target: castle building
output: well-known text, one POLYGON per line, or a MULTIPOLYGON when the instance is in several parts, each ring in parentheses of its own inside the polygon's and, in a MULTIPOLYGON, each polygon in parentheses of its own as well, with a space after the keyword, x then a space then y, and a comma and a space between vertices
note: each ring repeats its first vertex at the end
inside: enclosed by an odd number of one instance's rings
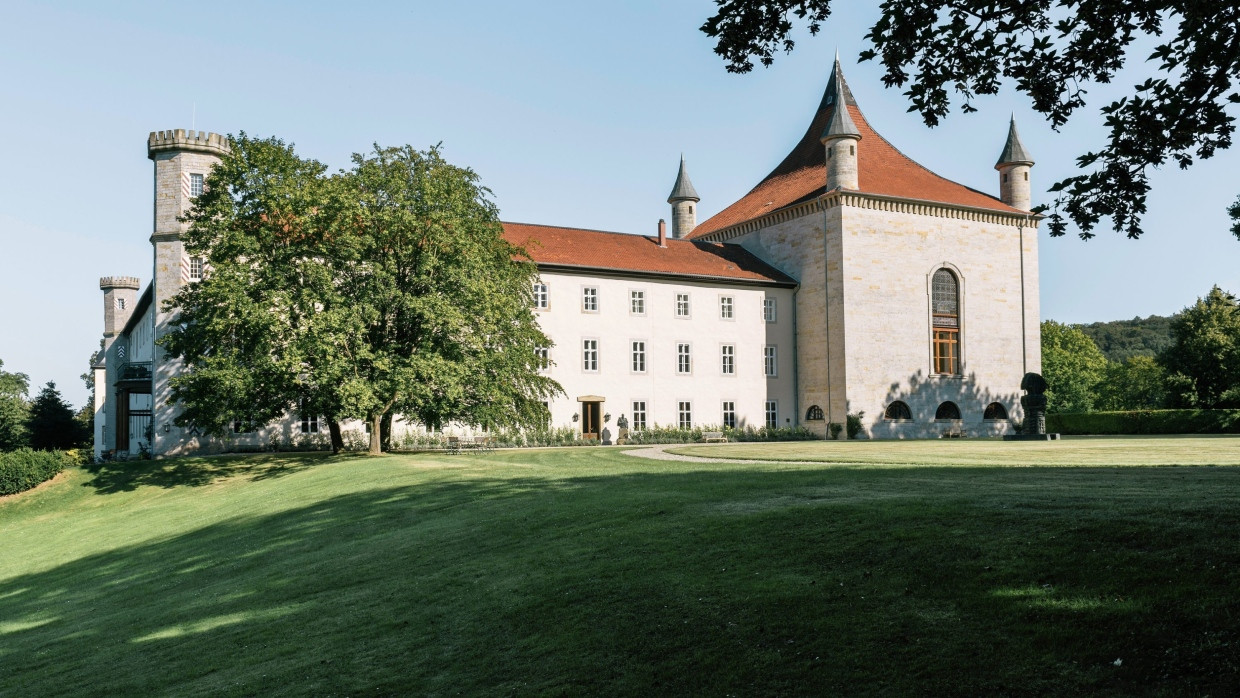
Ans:
MULTIPOLYGON (((809 128, 783 161, 743 197, 698 225, 698 196, 682 159, 670 196, 671 235, 662 220, 653 236, 505 222, 504 237, 528 250, 541 273, 531 292, 535 313, 554 346, 546 348, 550 374, 567 393, 550 404, 552 423, 604 438, 623 414, 633 430, 654 426, 803 426, 824 437, 851 415, 868 438, 928 438, 950 433, 984 436, 1008 433, 1019 414, 1018 386, 1024 373, 1040 370, 1037 233, 1040 217, 1031 212, 1030 168, 1034 164, 1012 123, 998 162, 999 198, 952 182, 912 161, 871 128, 855 101, 837 61, 809 128)), ((177 427, 167 381, 180 369, 155 343, 171 321, 161 303, 203 275, 202 260, 186 256, 180 242, 181 216, 229 145, 218 135, 177 130, 151 133, 147 151, 155 166, 154 265, 152 280, 139 296, 139 281, 128 277, 104 277, 104 350, 96 367, 96 452, 148 450, 158 456, 266 443, 268 439, 319 431, 317 417, 296 414, 259 432, 215 440, 177 427)))

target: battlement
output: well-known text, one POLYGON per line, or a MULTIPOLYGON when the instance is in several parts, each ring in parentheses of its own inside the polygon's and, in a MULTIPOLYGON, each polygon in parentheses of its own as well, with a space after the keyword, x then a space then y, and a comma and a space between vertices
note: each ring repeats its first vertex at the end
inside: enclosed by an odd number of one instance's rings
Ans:
POLYGON ((108 290, 120 288, 126 288, 136 290, 140 288, 140 281, 137 277, 117 276, 112 277, 102 277, 99 283, 101 290, 108 290))
POLYGON ((230 142, 227 136, 209 132, 180 129, 151 132, 148 139, 148 158, 155 159, 156 153, 171 151, 189 151, 207 153, 223 157, 230 151, 230 142))

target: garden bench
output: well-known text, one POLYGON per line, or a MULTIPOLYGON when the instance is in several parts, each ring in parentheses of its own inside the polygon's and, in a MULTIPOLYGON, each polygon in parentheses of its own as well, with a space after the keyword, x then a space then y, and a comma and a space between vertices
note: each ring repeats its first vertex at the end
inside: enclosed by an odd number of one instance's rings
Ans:
POLYGON ((942 438, 963 438, 967 436, 965 430, 959 425, 954 425, 947 428, 942 434, 942 438))
POLYGON ((449 436, 447 439, 447 448, 449 453, 453 454, 457 454, 461 453, 461 443, 459 438, 454 436, 449 436))
POLYGON ((474 437, 473 446, 477 449, 485 452, 489 452, 495 450, 495 442, 493 437, 485 436, 474 437))
POLYGON ((716 442, 721 442, 726 443, 728 440, 723 432, 703 432, 703 439, 705 443, 716 442))

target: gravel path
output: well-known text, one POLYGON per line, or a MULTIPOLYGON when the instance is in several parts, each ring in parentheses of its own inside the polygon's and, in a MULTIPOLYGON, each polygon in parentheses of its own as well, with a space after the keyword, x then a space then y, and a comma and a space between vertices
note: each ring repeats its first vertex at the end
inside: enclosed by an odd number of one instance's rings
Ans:
POLYGON ((666 444, 645 447, 623 451, 625 455, 658 460, 681 461, 688 462, 711 463, 758 464, 774 463, 773 461, 728 459, 702 457, 674 454, 666 451, 670 448, 678 448, 694 444, 666 444))

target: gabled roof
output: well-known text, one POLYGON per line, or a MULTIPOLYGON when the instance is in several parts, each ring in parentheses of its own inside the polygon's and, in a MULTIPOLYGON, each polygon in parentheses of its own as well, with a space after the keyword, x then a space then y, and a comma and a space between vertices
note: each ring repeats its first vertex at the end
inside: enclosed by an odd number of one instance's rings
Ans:
POLYGON ((804 135, 783 161, 745 196, 697 226, 689 237, 696 238, 763 216, 786 207, 816 198, 826 192, 825 151, 821 139, 835 116, 837 81, 849 116, 862 140, 858 146, 859 192, 982 208, 1002 212, 1024 213, 1001 202, 998 198, 939 176, 907 157, 871 128, 859 108, 837 64, 815 114, 804 135))
POLYGON ((670 276, 787 286, 796 286, 796 281, 762 261, 739 245, 735 245, 667 238, 665 247, 659 247, 658 238, 621 233, 541 225, 504 222, 504 238, 512 244, 521 246, 540 267, 637 275, 670 276))
POLYGON ((668 203, 672 203, 679 200, 684 200, 701 201, 689 178, 686 171, 684 158, 682 154, 680 162, 679 171, 672 191, 668 199, 668 203))
POLYGON ((1009 133, 1003 150, 995 166, 997 168, 1007 164, 1023 163, 1034 164, 1034 161, 1021 142, 1013 116, 1010 123, 1009 133))

